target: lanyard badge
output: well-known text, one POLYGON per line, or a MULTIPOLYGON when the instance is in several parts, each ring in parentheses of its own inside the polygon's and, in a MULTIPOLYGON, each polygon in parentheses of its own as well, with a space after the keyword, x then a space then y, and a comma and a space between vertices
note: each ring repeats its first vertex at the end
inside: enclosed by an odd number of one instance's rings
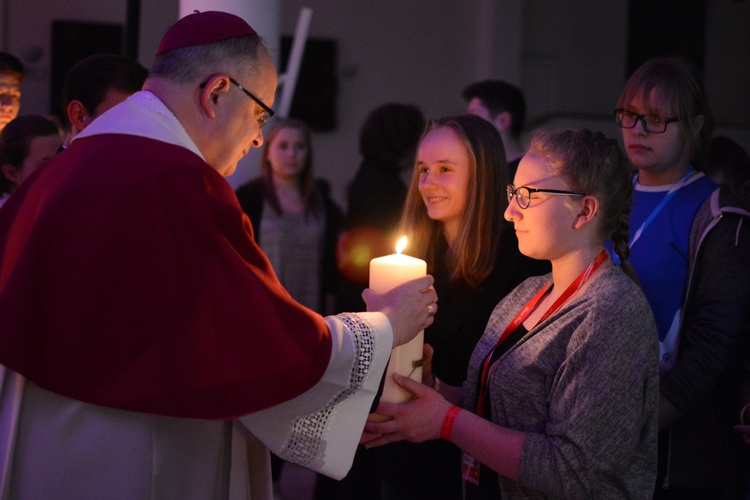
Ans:
POLYGON ((478 485, 479 483, 480 466, 480 462, 474 457, 463 451, 462 462, 462 476, 465 481, 471 484, 478 485))

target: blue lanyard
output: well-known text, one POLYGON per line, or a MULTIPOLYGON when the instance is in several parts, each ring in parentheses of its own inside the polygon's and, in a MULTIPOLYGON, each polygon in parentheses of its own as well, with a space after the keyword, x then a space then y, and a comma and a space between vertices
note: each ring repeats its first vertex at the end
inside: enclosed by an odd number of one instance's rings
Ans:
MULTIPOLYGON (((674 186, 654 209, 642 224, 631 239, 629 243, 629 248, 632 248, 635 243, 640 237, 643 232, 676 194, 678 190, 682 188, 687 182, 693 172, 692 165, 681 180, 674 186)), ((633 180, 634 186, 637 182, 637 175, 633 180)))

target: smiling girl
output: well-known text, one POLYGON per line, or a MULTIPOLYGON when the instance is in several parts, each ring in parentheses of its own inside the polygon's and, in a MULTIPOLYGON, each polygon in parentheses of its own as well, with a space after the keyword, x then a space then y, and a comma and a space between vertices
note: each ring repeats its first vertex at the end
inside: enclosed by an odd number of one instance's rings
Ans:
MULTIPOLYGON (((495 128, 482 118, 467 115, 430 120, 420 141, 401 224, 403 233, 409 236, 411 254, 426 260, 435 280, 435 288, 440 298, 440 309, 433 324, 424 331, 428 353, 432 353, 431 374, 427 374, 424 381, 430 385, 447 390, 464 382, 470 356, 485 327, 495 305, 518 284, 530 276, 544 274, 549 271, 548 263, 531 259, 521 254, 512 226, 501 216, 508 203, 504 194, 506 165, 502 142, 495 128)), ((461 498, 460 451, 449 443, 435 441, 420 444, 396 443, 383 449, 383 498, 461 498)))

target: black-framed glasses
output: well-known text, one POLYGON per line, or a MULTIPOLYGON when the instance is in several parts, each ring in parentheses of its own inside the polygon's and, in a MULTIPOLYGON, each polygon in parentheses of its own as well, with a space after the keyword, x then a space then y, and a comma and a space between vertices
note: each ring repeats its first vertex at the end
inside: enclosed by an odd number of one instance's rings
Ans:
POLYGON ((514 196, 515 197, 520 208, 523 209, 527 209, 530 205, 533 193, 542 193, 556 195, 583 196, 587 196, 587 194, 583 193, 569 191, 548 189, 534 188, 523 186, 516 188, 510 183, 507 187, 507 192, 508 202, 511 203, 514 196))
POLYGON ((679 121, 679 117, 665 117, 657 115, 644 115, 635 113, 622 109, 614 109, 614 117, 617 125, 622 128, 630 129, 634 128, 639 120, 640 120, 647 132, 656 133, 665 133, 668 124, 679 121))
MULTIPOLYGON (((266 125, 269 120, 275 115, 275 111, 269 107, 261 100, 245 88, 238 82, 233 78, 229 76, 229 81, 235 86, 243 92, 250 98, 258 104, 264 111, 258 119, 261 128, 266 125)), ((206 81, 200 84, 200 88, 203 88, 207 85, 208 81, 206 81)))

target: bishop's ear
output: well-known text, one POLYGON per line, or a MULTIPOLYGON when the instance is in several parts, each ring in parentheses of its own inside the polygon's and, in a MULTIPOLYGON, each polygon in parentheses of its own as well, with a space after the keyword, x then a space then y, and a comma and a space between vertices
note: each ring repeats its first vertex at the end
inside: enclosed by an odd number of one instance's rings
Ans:
POLYGON ((229 77, 225 75, 214 75, 205 82, 200 85, 199 103, 201 110, 211 118, 215 118, 218 106, 223 99, 227 94, 230 88, 230 84, 229 77))

